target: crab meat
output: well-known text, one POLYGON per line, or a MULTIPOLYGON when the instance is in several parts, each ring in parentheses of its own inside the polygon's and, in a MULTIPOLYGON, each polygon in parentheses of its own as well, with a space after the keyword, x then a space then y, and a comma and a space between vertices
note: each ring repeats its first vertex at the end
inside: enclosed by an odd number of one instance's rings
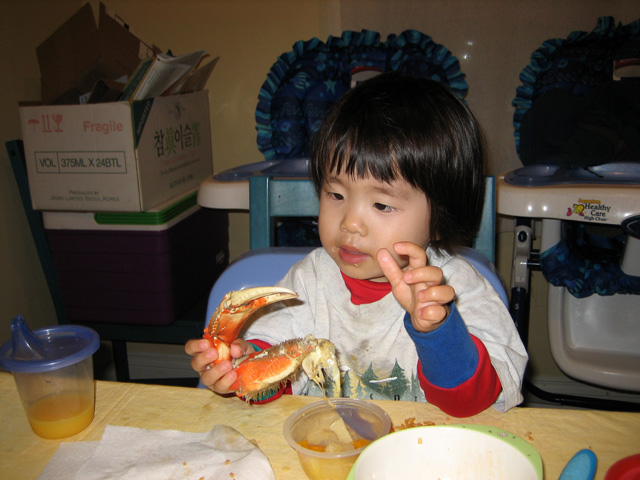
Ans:
MULTIPOLYGON (((305 338, 288 340, 263 351, 254 353, 236 360, 234 366, 239 378, 229 387, 239 395, 249 400, 279 388, 281 384, 291 378, 302 368, 309 378, 322 388, 326 388, 325 374, 333 383, 333 391, 339 394, 340 388, 340 373, 334 346, 329 340, 316 338, 308 334, 305 338)), ((231 359, 229 346, 238 336, 242 328, 250 316, 262 307, 276 302, 297 297, 297 293, 285 288, 277 287, 258 287, 237 291, 228 292, 212 316, 203 336, 208 339, 218 351, 219 357, 216 364, 225 359, 231 359)))

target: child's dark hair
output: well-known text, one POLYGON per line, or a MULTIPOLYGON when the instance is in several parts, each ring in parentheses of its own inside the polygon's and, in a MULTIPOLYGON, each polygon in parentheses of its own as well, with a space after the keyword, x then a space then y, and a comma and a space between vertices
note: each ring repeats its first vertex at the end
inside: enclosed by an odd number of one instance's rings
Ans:
POLYGON ((329 174, 343 172, 356 178, 371 177, 383 182, 403 179, 425 194, 431 206, 431 246, 452 253, 459 247, 471 245, 479 227, 484 196, 483 151, 481 135, 474 117, 462 101, 447 87, 439 82, 392 73, 384 73, 364 82, 343 95, 329 110, 315 136, 310 155, 310 175, 319 196, 325 180, 329 174))

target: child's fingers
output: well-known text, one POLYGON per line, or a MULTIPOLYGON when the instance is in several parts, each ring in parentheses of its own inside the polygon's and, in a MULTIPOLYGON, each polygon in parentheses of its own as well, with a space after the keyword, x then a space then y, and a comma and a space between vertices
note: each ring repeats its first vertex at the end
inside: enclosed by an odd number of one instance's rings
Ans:
POLYGON ((431 266, 425 266, 406 271, 404 277, 406 283, 413 285, 423 283, 426 285, 431 286, 439 285, 443 283, 443 273, 440 268, 431 266))
POLYGON ((196 372, 200 374, 207 370, 208 366, 218 359, 218 353, 216 349, 210 347, 197 354, 193 355, 190 363, 192 367, 196 372))
POLYGON ((197 339, 193 339, 186 342, 185 347, 185 351, 187 354, 192 356, 202 352, 212 346, 208 340, 201 338, 197 339))
POLYGON ((219 364, 211 367, 200 375, 200 378, 203 384, 215 392, 221 394, 231 393, 230 386, 234 383, 237 378, 237 373, 232 368, 231 361, 224 361, 219 364))
POLYGON ((430 305, 420 309, 419 316, 420 320, 424 322, 424 325, 414 326, 420 331, 428 331, 436 328, 449 316, 449 311, 444 305, 430 305))
POLYGON ((439 286, 434 286, 421 290, 418 294, 418 300, 423 303, 429 303, 442 305, 447 304, 454 300, 455 296, 455 290, 450 285, 437 285, 439 286))
POLYGON ((233 358, 238 358, 249 354, 254 352, 255 350, 251 344, 247 342, 243 339, 236 339, 231 343, 230 348, 230 353, 233 358))
POLYGON ((396 254, 403 256, 408 257, 410 269, 418 268, 427 265, 427 259, 425 249, 419 245, 411 242, 396 242, 393 247, 396 254))
MULTIPOLYGON (((225 360, 215 365, 212 363, 219 358, 218 351, 212 347, 209 341, 205 339, 194 339, 188 341, 185 345, 185 349, 186 353, 192 356, 191 362, 191 366, 200 376, 201 382, 207 387, 213 391, 220 394, 226 394, 231 392, 230 387, 237 378, 237 374, 233 369, 231 361, 225 360)), ((234 358, 250 353, 254 351, 253 347, 242 339, 238 339, 231 344, 231 353, 234 358)))
POLYGON ((390 252, 386 248, 382 248, 376 253, 377 260, 383 274, 391 284, 394 287, 403 281, 403 272, 402 270, 390 252))

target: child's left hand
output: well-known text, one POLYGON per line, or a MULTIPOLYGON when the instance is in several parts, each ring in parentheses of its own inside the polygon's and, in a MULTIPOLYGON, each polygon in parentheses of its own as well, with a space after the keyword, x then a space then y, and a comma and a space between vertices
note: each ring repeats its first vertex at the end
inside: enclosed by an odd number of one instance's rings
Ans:
POLYGON ((395 253, 399 256, 408 257, 408 264, 403 270, 391 253, 385 247, 377 252, 377 259, 383 274, 388 279, 392 286, 392 292, 397 300, 410 315, 413 326, 417 331, 426 332, 434 330, 446 319, 449 313, 448 305, 455 297, 455 290, 450 286, 443 283, 443 274, 440 268, 427 265, 427 256, 424 248, 411 242, 398 242, 393 245, 395 253))

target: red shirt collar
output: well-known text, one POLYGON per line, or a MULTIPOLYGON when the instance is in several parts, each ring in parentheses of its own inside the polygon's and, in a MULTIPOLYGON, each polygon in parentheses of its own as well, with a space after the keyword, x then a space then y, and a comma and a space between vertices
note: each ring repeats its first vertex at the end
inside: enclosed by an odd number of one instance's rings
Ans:
POLYGON ((391 284, 388 282, 376 282, 368 280, 359 280, 347 276, 341 272, 343 278, 347 287, 351 294, 351 300, 353 304, 357 305, 373 303, 381 299, 392 291, 391 284))

